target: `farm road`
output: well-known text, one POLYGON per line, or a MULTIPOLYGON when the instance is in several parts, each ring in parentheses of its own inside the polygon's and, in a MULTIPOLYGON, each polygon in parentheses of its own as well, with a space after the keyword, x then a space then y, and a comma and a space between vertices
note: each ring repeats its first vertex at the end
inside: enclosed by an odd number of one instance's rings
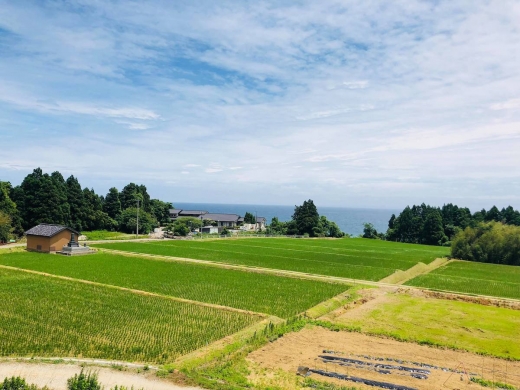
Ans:
MULTIPOLYGON (((15 361, 8 362, 0 361, 0 378, 19 376, 25 378, 28 383, 35 384, 39 387, 46 386, 53 390, 67 390, 67 379, 80 372, 81 367, 78 363, 74 364, 32 363, 15 361)), ((143 390, 201 390, 200 388, 179 386, 165 380, 157 378, 154 372, 142 373, 138 373, 135 371, 120 371, 105 367, 87 367, 97 374, 100 382, 105 389, 113 388, 115 386, 126 386, 129 390, 132 386, 135 389, 145 388, 143 390)))

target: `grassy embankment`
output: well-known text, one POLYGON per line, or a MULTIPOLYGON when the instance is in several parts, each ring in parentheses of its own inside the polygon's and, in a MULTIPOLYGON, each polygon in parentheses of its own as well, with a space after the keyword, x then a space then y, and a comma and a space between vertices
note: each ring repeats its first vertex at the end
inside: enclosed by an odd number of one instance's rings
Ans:
POLYGON ((406 285, 458 292, 469 294, 475 294, 509 298, 520 299, 520 266, 512 266, 462 261, 454 261, 427 274, 419 276, 405 283, 406 285))
POLYGON ((119 243, 108 243, 96 245, 103 248, 150 254, 199 259, 204 260, 293 271, 316 274, 373 281, 381 280, 398 270, 406 270, 420 262, 428 264, 438 257, 446 256, 450 252, 447 248, 358 239, 322 240, 291 239, 281 238, 266 238, 264 239, 252 239, 193 241, 158 241, 142 243, 133 242, 119 243))

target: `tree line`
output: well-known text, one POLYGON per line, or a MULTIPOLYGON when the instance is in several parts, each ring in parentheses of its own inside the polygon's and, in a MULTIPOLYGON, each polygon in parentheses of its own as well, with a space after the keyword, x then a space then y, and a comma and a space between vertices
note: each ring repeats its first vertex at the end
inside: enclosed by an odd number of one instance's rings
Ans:
POLYGON ((20 185, 13 187, 10 182, 0 182, 0 241, 6 241, 10 235, 20 236, 28 229, 41 223, 59 224, 71 227, 79 231, 107 230, 131 233, 136 231, 137 207, 139 200, 139 232, 147 233, 160 224, 169 223, 169 211, 172 207, 171 203, 150 198, 146 186, 130 183, 120 191, 115 187, 110 188, 109 192, 104 196, 96 194, 94 190, 86 187, 82 188, 77 178, 72 175, 65 179, 61 173, 56 171, 48 175, 38 168, 26 176, 20 185))
POLYGON ((398 216, 392 215, 388 224, 388 229, 385 233, 376 231, 371 224, 365 224, 363 238, 376 238, 408 243, 449 246, 456 235, 468 227, 478 227, 481 223, 498 222, 508 225, 520 226, 520 212, 509 206, 500 210, 495 205, 488 210, 483 209, 472 214, 468 207, 459 207, 451 203, 438 207, 423 204, 419 205, 407 206, 398 216))
POLYGON ((363 237, 410 243, 433 245, 451 246, 451 256, 458 259, 481 262, 511 265, 520 265, 520 212, 511 206, 499 210, 495 205, 488 210, 483 209, 472 214, 468 208, 459 207, 450 203, 440 208, 423 204, 419 206, 406 207, 397 217, 393 214, 389 221, 387 233, 377 232, 372 224, 365 224, 363 237))

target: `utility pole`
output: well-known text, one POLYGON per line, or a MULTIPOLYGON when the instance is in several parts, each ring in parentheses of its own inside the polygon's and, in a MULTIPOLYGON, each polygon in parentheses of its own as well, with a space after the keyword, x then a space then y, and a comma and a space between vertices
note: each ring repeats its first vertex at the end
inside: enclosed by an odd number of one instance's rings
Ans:
POLYGON ((139 227, 138 223, 139 225, 139 199, 137 199, 137 214, 136 231, 136 238, 138 238, 139 227))

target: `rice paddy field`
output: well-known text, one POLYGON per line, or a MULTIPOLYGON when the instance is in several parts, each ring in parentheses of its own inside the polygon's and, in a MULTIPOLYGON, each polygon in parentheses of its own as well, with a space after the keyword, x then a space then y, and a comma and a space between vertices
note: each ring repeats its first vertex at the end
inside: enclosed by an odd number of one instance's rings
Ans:
POLYGON ((0 356, 73 356, 159 363, 169 361, 246 327, 260 320, 257 315, 234 312, 192 304, 177 302, 170 299, 142 295, 110 288, 90 285, 0 268, 0 356))
POLYGON ((190 240, 109 243, 95 245, 96 247, 140 253, 215 261, 224 263, 245 265, 356 279, 375 281, 381 280, 398 270, 405 270, 420 262, 428 264, 435 259, 449 254, 449 248, 360 239, 341 239, 335 240, 313 239, 263 238, 258 239, 190 240))
POLYGON ((427 274, 419 276, 405 283, 406 285, 473 294, 484 295, 508 298, 520 299, 520 267, 514 266, 492 264, 462 261, 453 261, 427 274))
POLYGON ((111 285, 129 288, 171 296, 274 315, 285 318, 299 314, 307 309, 348 289, 346 285, 299 279, 225 269, 207 266, 102 253, 85 256, 69 257, 36 253, 15 252, 0 255, 0 265, 5 265, 96 282, 111 285))

